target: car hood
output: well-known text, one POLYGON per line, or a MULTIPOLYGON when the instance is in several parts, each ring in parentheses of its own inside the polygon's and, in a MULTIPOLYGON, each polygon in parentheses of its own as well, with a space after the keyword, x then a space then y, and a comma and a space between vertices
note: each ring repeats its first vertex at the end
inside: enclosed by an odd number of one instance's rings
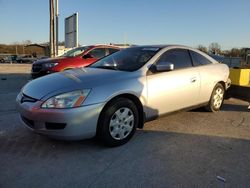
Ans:
POLYGON ((88 89, 101 85, 113 83, 122 79, 128 78, 133 73, 129 72, 119 71, 103 69, 93 68, 81 68, 77 69, 74 69, 58 73, 54 73, 34 80, 30 82, 23 87, 22 92, 26 95, 36 99, 40 100, 47 96, 56 95, 61 93, 73 91, 73 90, 88 89))
POLYGON ((55 63, 60 61, 61 60, 67 58, 65 57, 58 57, 56 58, 50 58, 40 59, 34 62, 33 61, 33 65, 39 65, 49 63, 55 63))

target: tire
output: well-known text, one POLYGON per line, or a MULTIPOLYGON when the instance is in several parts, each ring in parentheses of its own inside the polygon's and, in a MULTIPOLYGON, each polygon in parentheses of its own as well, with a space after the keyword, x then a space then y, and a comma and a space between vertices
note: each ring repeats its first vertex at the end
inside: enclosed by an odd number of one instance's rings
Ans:
POLYGON ((219 111, 222 105, 224 100, 225 90, 225 89, 222 84, 218 83, 217 83, 214 88, 212 94, 210 98, 210 100, 207 106, 205 107, 207 111, 212 112, 214 112, 219 111))
POLYGON ((139 123, 139 115, 138 110, 136 106, 131 100, 124 98, 118 98, 111 101, 111 103, 106 107, 105 107, 101 114, 98 122, 97 133, 97 137, 101 143, 107 146, 112 147, 118 146, 122 145, 126 143, 131 139, 134 134, 139 123))

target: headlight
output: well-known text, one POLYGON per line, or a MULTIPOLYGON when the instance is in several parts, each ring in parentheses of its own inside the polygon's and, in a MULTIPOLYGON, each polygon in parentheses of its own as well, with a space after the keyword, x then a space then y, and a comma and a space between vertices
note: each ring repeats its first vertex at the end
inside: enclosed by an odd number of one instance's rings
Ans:
POLYGON ((52 68, 58 65, 58 63, 46 63, 44 66, 47 68, 52 68))
POLYGON ((84 101, 88 95, 90 91, 90 89, 86 89, 86 90, 75 91, 62 94, 58 95, 48 99, 48 100, 43 103, 41 107, 44 108, 72 108, 81 106, 84 101))

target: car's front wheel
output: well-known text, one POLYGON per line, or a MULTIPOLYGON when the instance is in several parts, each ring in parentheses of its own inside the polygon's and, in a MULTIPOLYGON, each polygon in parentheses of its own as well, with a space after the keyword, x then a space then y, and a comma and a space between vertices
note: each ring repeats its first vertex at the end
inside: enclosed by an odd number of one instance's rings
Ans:
POLYGON ((223 103, 224 99, 225 90, 222 84, 218 83, 217 82, 216 86, 215 86, 213 91, 209 102, 207 106, 206 107, 207 110, 211 112, 214 112, 219 111, 223 103))
POLYGON ((116 146, 118 146, 124 144, 130 140, 134 134, 138 125, 139 119, 138 111, 136 105, 131 100, 124 98, 118 98, 110 102, 101 114, 98 124, 97 135, 104 145, 111 146, 111 147, 116 146))

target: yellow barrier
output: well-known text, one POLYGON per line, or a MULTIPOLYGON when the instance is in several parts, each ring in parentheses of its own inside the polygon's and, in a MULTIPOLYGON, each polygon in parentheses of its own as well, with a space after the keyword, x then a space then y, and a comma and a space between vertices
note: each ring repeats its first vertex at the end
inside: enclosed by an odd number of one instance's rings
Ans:
POLYGON ((246 86, 250 86, 250 69, 236 69, 230 68, 230 74, 229 76, 233 85, 246 86))

